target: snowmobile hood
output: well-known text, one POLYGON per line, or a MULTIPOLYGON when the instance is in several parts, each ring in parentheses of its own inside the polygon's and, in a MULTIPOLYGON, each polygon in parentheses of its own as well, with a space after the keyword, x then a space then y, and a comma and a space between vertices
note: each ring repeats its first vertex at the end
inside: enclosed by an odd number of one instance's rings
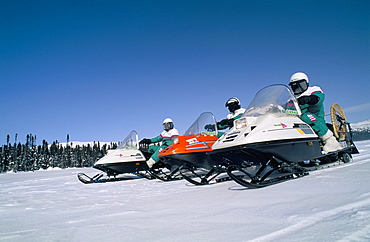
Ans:
POLYGON ((125 162, 131 162, 144 161, 146 160, 144 155, 143 154, 139 149, 139 145, 137 132, 134 129, 123 141, 117 148, 113 150, 109 150, 107 154, 96 162, 93 166, 99 165, 103 165, 120 163, 125 162))

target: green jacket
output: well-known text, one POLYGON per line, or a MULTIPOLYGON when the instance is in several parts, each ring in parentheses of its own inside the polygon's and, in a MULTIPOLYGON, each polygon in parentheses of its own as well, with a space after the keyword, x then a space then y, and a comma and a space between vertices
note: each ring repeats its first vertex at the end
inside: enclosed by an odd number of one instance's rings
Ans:
POLYGON ((163 131, 160 135, 154 138, 150 139, 152 143, 161 142, 162 142, 161 146, 167 147, 173 143, 173 138, 179 135, 177 129, 172 129, 168 131, 163 131))
POLYGON ((325 119, 324 105, 323 103, 325 98, 325 94, 323 92, 318 91, 311 93, 311 95, 319 96, 319 100, 316 104, 312 105, 307 104, 301 105, 300 106, 301 110, 303 114, 308 112, 314 114, 318 117, 324 119, 325 119))
MULTIPOLYGON (((246 110, 247 109, 241 108, 237 110, 234 113, 230 113, 228 114, 226 119, 224 120, 230 120, 230 119, 234 120, 238 119, 242 117, 246 110)), ((226 124, 222 124, 223 122, 223 120, 219 122, 218 121, 217 126, 218 130, 222 130, 227 128, 231 128, 232 126, 232 122, 231 124, 226 122, 226 124)))

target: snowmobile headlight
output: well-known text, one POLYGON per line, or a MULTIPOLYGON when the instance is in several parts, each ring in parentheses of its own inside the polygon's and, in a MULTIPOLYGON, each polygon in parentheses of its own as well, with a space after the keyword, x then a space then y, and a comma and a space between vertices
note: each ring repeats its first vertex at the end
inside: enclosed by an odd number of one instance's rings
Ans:
POLYGON ((237 129, 241 129, 247 127, 247 122, 246 118, 242 118, 235 120, 235 128, 237 129))

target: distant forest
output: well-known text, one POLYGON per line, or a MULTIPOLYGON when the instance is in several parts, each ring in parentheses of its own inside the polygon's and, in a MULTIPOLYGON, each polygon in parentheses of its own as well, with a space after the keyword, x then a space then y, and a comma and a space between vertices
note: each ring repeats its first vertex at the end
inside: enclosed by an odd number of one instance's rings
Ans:
POLYGON ((360 129, 352 131, 353 139, 355 141, 370 140, 370 128, 362 128, 364 129, 360 129))
POLYGON ((0 146, 0 173, 11 171, 15 172, 28 171, 32 171, 57 167, 61 168, 78 167, 92 167, 95 162, 106 154, 108 149, 113 149, 117 148, 118 144, 113 142, 108 145, 106 144, 102 145, 98 142, 94 142, 93 145, 77 145, 75 146, 69 142, 69 135, 67 135, 67 143, 62 145, 58 141, 54 141, 50 146, 45 139, 43 140, 42 145, 36 145, 36 135, 29 134, 26 138, 26 143, 16 143, 11 144, 9 134, 7 137, 7 144, 0 146))

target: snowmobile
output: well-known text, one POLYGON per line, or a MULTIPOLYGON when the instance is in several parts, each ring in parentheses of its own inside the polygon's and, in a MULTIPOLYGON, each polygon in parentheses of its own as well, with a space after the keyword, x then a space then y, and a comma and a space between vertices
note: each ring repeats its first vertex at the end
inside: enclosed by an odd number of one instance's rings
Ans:
POLYGON ((148 168, 146 162, 149 158, 151 154, 147 152, 146 147, 139 146, 138 137, 138 133, 134 130, 130 132, 130 133, 117 148, 112 150, 108 150, 107 154, 96 162, 93 167, 96 169, 103 171, 91 177, 83 173, 79 173, 78 178, 81 182, 86 183, 93 183, 124 180, 144 177, 145 178, 152 179, 153 177, 147 172, 148 168), (126 174, 123 176, 118 176, 122 174, 126 174))
POLYGON ((242 117, 234 121, 234 126, 214 143, 209 154, 224 160, 227 164, 226 173, 240 185, 250 188, 257 188, 308 175, 309 171, 316 168, 317 163, 322 164, 328 164, 339 161, 350 162, 352 154, 359 153, 352 140, 350 126, 345 117, 343 111, 338 104, 331 105, 331 114, 332 124, 328 126, 334 133, 342 148, 337 151, 325 154, 321 151, 322 143, 320 139, 310 126, 300 119, 301 111, 297 101, 290 89, 284 85, 277 84, 265 87, 257 93, 242 117))
POLYGON ((212 146, 218 139, 218 133, 216 121, 213 114, 209 112, 203 112, 182 136, 178 136, 172 145, 161 151, 159 155, 161 162, 168 165, 175 166, 183 178, 192 183, 198 185, 203 185, 215 180, 221 173, 226 173, 225 167, 221 166, 223 160, 215 156, 211 156, 207 154, 208 151, 212 151, 212 146))

